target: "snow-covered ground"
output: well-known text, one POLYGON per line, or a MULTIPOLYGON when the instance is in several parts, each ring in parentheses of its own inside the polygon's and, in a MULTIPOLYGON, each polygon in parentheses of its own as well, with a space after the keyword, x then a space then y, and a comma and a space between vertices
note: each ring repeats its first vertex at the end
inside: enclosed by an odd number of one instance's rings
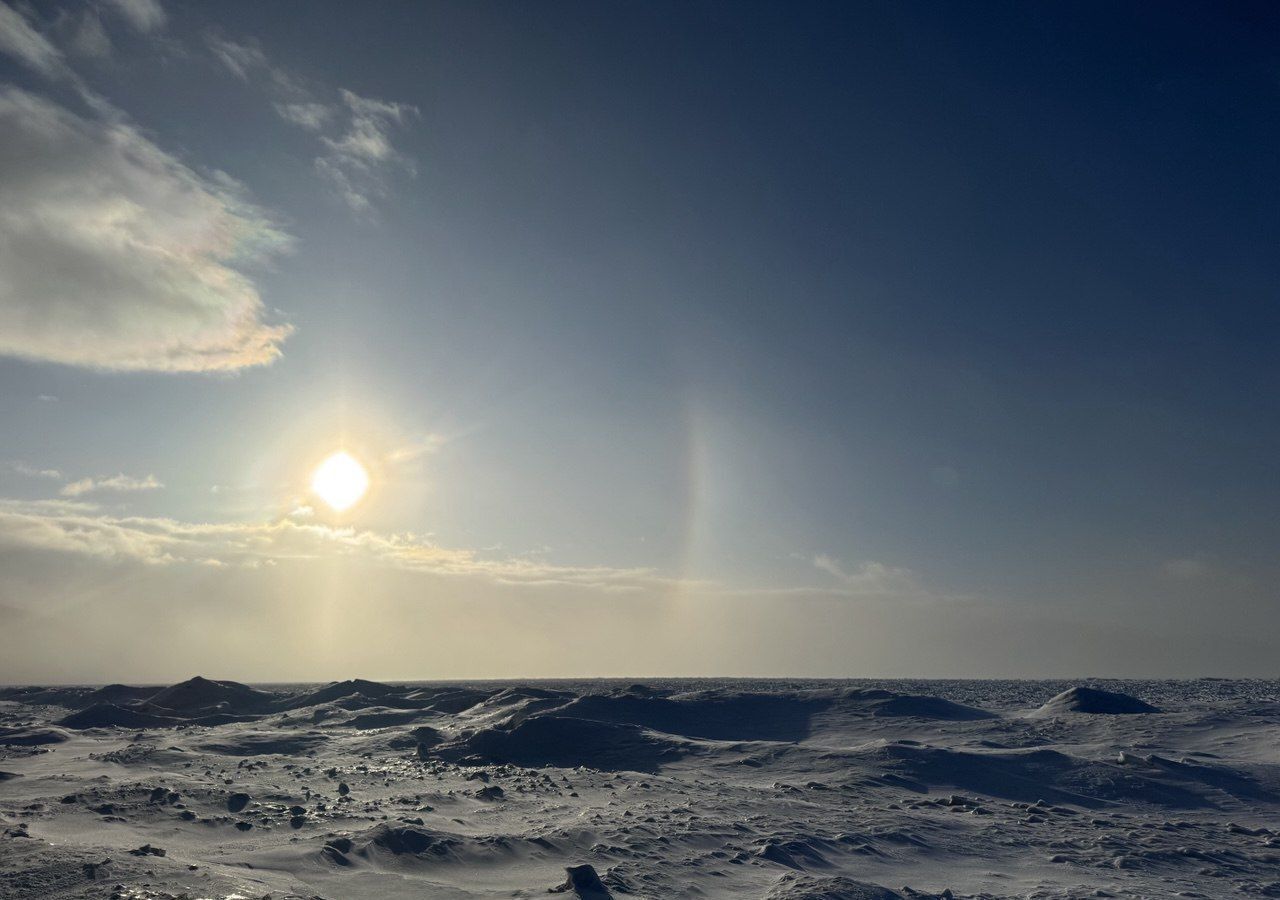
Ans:
POLYGON ((936 681, 701 681, 378 684, 370 682, 259 687, 195 679, 167 688, 38 688, 0 690, 0 898, 393 898, 536 897, 554 889, 586 897, 755 897, 779 900, 954 896, 1051 898, 1280 896, 1280 682, 1221 680, 1118 682, 936 681))

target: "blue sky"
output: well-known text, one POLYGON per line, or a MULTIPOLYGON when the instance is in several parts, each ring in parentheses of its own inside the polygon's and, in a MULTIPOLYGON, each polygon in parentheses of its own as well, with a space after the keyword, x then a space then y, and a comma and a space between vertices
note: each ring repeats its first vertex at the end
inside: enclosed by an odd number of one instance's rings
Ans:
POLYGON ((1278 17, 1257 5, 831 4, 193 4, 100 0, 0 6, 0 462, 0 597, 7 680, 163 680, 201 671, 244 679, 639 674, 972 675, 1275 673, 1265 635, 1275 630, 1276 388, 1278 17), (371 469, 372 493, 348 513, 326 512, 306 486, 316 463, 344 447, 371 469))

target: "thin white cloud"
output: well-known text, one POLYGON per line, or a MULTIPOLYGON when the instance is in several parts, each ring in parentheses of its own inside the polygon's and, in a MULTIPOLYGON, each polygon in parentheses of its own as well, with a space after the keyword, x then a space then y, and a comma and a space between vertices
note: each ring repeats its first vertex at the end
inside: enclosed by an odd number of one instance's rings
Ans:
POLYGON ((812 565, 830 575, 840 583, 842 590, 850 593, 867 594, 920 593, 916 577, 910 570, 873 561, 860 564, 856 569, 849 570, 838 560, 822 553, 812 558, 812 565))
POLYGON ((535 555, 500 556, 491 551, 442 547, 420 533, 379 533, 317 522, 301 508, 274 522, 188 523, 170 518, 109 515, 93 505, 73 500, 25 501, 0 499, 0 548, 67 553, 120 563, 132 562, 151 566, 200 565, 254 570, 290 562, 346 560, 403 572, 484 580, 496 585, 590 589, 608 594, 696 594, 707 597, 740 598, 887 600, 932 604, 964 598, 936 594, 922 587, 907 570, 870 562, 850 573, 829 557, 817 556, 812 562, 841 581, 833 587, 733 587, 702 579, 669 577, 647 567, 578 566, 557 564, 535 555))
POLYGON ((239 42, 225 38, 220 35, 211 33, 206 36, 206 42, 216 58, 234 75, 242 81, 250 81, 253 75, 259 71, 270 73, 274 71, 257 41, 239 42))
POLYGON ((339 103, 328 103, 317 99, 316 94, 326 92, 294 73, 273 63, 256 40, 235 41, 213 32, 205 39, 215 58, 235 77, 247 83, 261 83, 277 114, 283 120, 320 136, 323 152, 314 159, 315 172, 355 214, 365 217, 372 214, 375 202, 389 196, 389 177, 393 172, 416 175, 415 161, 392 145, 392 133, 420 114, 413 105, 362 96, 346 89, 339 90, 339 103))
MULTIPOLYGON (((207 46, 224 68, 239 80, 248 84, 261 85, 273 100, 278 114, 296 124, 297 111, 286 112, 287 107, 312 105, 314 101, 306 80, 294 73, 271 62, 261 45, 256 39, 237 41, 212 32, 205 36, 207 46)), ((312 110, 312 117, 320 114, 312 110)))
POLYGON ((51 78, 59 77, 67 73, 65 62, 60 51, 28 22, 22 14, 4 2, 0 0, 0 53, 5 53, 37 72, 51 78))
POLYGON ((201 176, 120 120, 87 118, 21 90, 0 89, 0 355, 102 369, 169 371, 226 371, 273 362, 291 328, 269 322, 256 288, 242 268, 288 248, 289 240, 225 175, 201 176))
POLYGON ((321 131, 334 117, 335 111, 332 107, 316 102, 296 102, 294 103, 275 103, 274 107, 279 116, 290 123, 311 131, 321 131))
POLYGON ((330 183, 347 205, 358 214, 370 213, 374 200, 385 197, 388 193, 387 172, 394 169, 413 175, 417 173, 413 160, 396 150, 391 141, 391 132, 419 114, 415 106, 363 97, 345 89, 340 92, 348 117, 345 129, 337 138, 323 137, 322 141, 328 152, 315 160, 316 171, 330 183))
POLYGON ((85 494, 107 491, 114 492, 133 492, 158 490, 164 486, 153 474, 138 478, 121 474, 97 479, 87 477, 66 484, 60 491, 61 495, 67 497, 78 497, 85 494))
POLYGON ((424 435, 418 439, 404 444, 396 448, 386 455, 387 462, 392 464, 407 463, 415 461, 438 452, 450 440, 445 435, 434 433, 424 435))
POLYGON ((208 564, 254 568, 288 560, 352 559, 402 570, 463 577, 478 577, 504 584, 574 586, 621 592, 672 587, 679 584, 648 569, 557 565, 530 557, 486 558, 472 550, 445 548, 413 533, 384 534, 285 518, 275 522, 214 524, 182 522, 159 517, 120 517, 103 514, 90 507, 44 502, 0 501, 0 545, 46 551, 65 552, 118 561, 131 561, 151 565, 208 564))
POLYGON ((113 46, 96 8, 86 7, 78 17, 63 19, 69 35, 65 40, 65 45, 72 54, 76 56, 97 59, 106 59, 112 55, 113 46))
POLYGON ((64 476, 60 470, 53 468, 43 468, 31 465, 21 461, 10 463, 11 468, 17 473, 26 477, 57 480, 61 480, 64 476))
POLYGON ((165 26, 167 18, 161 3, 156 0, 107 0, 107 5, 111 7, 137 31, 147 33, 161 29, 165 26))

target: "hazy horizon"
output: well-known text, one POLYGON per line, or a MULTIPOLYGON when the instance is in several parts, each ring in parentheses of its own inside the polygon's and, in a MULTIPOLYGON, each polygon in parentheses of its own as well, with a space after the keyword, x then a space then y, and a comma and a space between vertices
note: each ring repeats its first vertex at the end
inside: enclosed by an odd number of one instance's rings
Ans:
POLYGON ((1261 5, 1159 4, 382 3, 195 3, 166 0, 0 1, 0 683, 174 683, 198 673, 244 682, 683 677, 877 678, 1276 677, 1280 348, 1278 17, 1261 5))

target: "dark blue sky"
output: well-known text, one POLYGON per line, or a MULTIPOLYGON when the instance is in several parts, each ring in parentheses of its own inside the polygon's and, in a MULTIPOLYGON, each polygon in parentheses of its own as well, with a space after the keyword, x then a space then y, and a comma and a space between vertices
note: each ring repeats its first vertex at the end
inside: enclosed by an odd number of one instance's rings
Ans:
MULTIPOLYGON (((4 457, 79 475, 156 474, 166 489, 127 497, 133 513, 240 523, 293 504, 277 473, 342 437, 389 445, 425 439, 433 448, 356 526, 429 535, 437 544, 579 567, 638 568, 736 591, 777 591, 784 605, 805 591, 876 595, 876 621, 894 635, 893 610, 977 604, 1015 640, 1068 634, 1058 668, 1104 666, 1087 648, 1098 628, 1143 671, 1272 670, 1256 633, 1277 626, 1279 307, 1280 16, 1266 4, 738 3, 166 4, 164 27, 131 31, 108 21, 110 56, 67 55, 82 82, 193 172, 224 171, 296 242, 291 252, 248 272, 270 314, 296 327, 274 363, 224 375, 109 372, 28 360, 0 360, 4 457), (403 107, 376 120, 391 156, 341 157, 338 89, 403 107), (318 158, 349 165, 370 208, 344 207, 318 158), (303 101, 327 105, 331 133, 285 122, 280 106, 303 101), (1216 642, 1199 657, 1161 669, 1169 646, 1197 647, 1206 633, 1216 642), (207 487, 241 480, 249 499, 211 501, 207 487)), ((82 90, 16 61, 4 80, 88 116, 82 90)), ((69 40, 74 3, 26 17, 53 42, 69 40)), ((767 612, 806 634, 833 614, 804 606, 767 612)), ((836 643, 816 667, 826 674, 863 674, 836 643)), ((745 671, 755 635, 725 649, 721 667, 745 671)), ((973 662, 967 674, 1037 670, 1021 660, 973 662)), ((32 481, 12 474, 11 495, 35 499, 32 481)), ((926 641, 900 658, 926 661, 939 651, 926 641)), ((964 653, 940 668, 964 670, 964 653)))

